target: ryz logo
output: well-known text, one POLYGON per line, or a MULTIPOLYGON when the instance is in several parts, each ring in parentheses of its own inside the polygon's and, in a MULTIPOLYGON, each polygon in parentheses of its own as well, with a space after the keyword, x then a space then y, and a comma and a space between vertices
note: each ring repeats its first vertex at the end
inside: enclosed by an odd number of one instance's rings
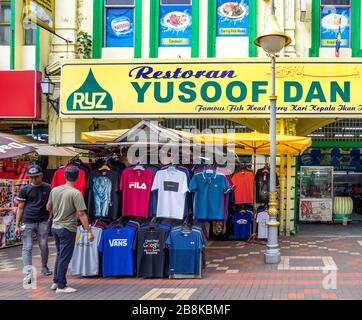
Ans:
POLYGON ((110 247, 126 247, 128 242, 127 243, 127 239, 111 239, 113 240, 109 240, 110 247))
POLYGON ((130 189, 137 189, 146 190, 147 188, 146 183, 141 184, 138 182, 133 182, 135 183, 130 183, 129 186, 130 189))
POLYGON ((99 112, 106 111, 111 111, 113 108, 113 101, 111 95, 99 85, 93 74, 91 68, 86 79, 82 86, 70 95, 67 101, 67 111, 95 111, 99 112))

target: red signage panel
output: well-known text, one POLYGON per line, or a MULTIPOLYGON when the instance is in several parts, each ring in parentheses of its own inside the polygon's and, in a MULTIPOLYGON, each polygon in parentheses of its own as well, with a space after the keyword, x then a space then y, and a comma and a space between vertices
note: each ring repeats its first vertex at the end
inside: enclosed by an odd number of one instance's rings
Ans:
POLYGON ((41 92, 40 83, 42 76, 41 72, 33 70, 29 71, 19 71, 16 70, 12 71, 0 71, 0 118, 29 118, 33 119, 37 118, 41 118, 41 92))

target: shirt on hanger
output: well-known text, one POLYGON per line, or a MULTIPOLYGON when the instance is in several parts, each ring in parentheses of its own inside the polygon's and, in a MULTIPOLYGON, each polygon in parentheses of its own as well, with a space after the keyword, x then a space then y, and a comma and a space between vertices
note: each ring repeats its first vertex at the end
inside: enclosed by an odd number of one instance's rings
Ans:
POLYGON ((90 175, 88 182, 89 197, 88 198, 88 212, 91 217, 98 218, 110 218, 114 220, 118 218, 120 214, 120 193, 119 195, 120 176, 118 172, 111 170, 94 170, 90 175))
POLYGON ((166 267, 167 262, 166 243, 169 231, 165 229, 158 226, 148 226, 140 228, 137 235, 137 276, 147 278, 161 278, 168 275, 168 271, 166 267))
POLYGON ((122 192, 123 203, 122 207, 122 215, 127 216, 148 217, 149 209, 150 196, 152 185, 154 178, 154 173, 149 170, 135 170, 134 168, 130 168, 123 171, 120 184, 120 188, 122 192))
POLYGON ((190 185, 190 192, 195 192, 194 199, 194 215, 195 219, 204 220, 202 219, 215 220, 225 220, 224 210, 224 194, 230 190, 229 185, 226 180, 225 176, 221 174, 213 173, 209 173, 203 172, 195 175, 192 179, 190 185))
POLYGON ((267 212, 263 211, 261 212, 259 212, 257 216, 258 230, 258 238, 261 239, 267 239, 268 237, 268 227, 266 223, 270 220, 269 214, 267 212))
POLYGON ((178 219, 183 219, 184 213, 186 194, 188 192, 188 188, 187 177, 185 173, 180 171, 173 167, 163 170, 157 172, 152 186, 152 190, 158 190, 157 213, 157 217, 171 218, 178 219))
MULTIPOLYGON (((64 167, 57 170, 54 175, 51 183, 51 187, 52 189, 58 186, 60 186, 66 184, 65 173, 65 171, 68 166, 72 166, 73 165, 68 165, 64 167)), ((85 170, 79 169, 79 176, 75 184, 75 188, 79 190, 82 194, 84 198, 85 193, 85 189, 87 185, 86 175, 84 171, 85 170)))
POLYGON ((98 245, 101 238, 102 233, 102 229, 95 227, 91 227, 92 234, 94 235, 94 241, 89 242, 87 233, 81 225, 77 229, 76 240, 72 258, 70 265, 71 275, 75 276, 79 275, 84 276, 94 276, 99 274, 99 258, 98 245))
POLYGON ((235 186, 234 190, 235 198, 235 204, 249 204, 254 203, 254 174, 250 171, 245 170, 247 171, 236 172, 232 178, 232 181, 235 186))
POLYGON ((135 241, 136 235, 136 229, 127 226, 125 227, 111 227, 104 231, 103 232, 98 247, 99 252, 103 254, 102 259, 103 277, 117 276, 133 276, 135 267, 134 260, 135 241))
POLYGON ((233 215, 232 220, 232 221, 234 228, 234 238, 237 239, 248 239, 251 237, 252 231, 252 223, 254 219, 252 213, 248 211, 243 211, 241 212, 237 212, 233 215))
POLYGON ((184 232, 180 229, 176 230, 172 230, 166 242, 167 247, 169 248, 170 258, 170 265, 169 274, 198 274, 201 272, 200 268, 201 254, 204 246, 200 232, 193 230, 188 231, 190 232, 184 232))

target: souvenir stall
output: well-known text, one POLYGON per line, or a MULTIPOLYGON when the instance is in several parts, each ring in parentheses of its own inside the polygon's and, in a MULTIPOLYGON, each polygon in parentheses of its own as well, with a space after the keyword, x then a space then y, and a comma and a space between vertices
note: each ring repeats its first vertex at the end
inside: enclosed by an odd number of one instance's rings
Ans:
POLYGON ((21 188, 29 182, 26 175, 26 169, 30 164, 35 162, 42 166, 45 174, 44 177, 45 182, 50 181, 52 177, 52 169, 46 170, 48 159, 54 157, 74 157, 77 153, 67 148, 61 148, 50 146, 46 144, 40 144, 29 138, 4 133, 0 133, 0 248, 5 248, 14 245, 21 244, 21 238, 16 238, 14 234, 16 218, 15 217, 17 204, 15 200, 21 188))
MULTIPOLYGON (((238 134, 234 146, 239 154, 254 154, 254 170, 250 170, 242 163, 234 152, 228 151, 233 149, 225 137, 213 135, 214 141, 207 140, 201 135, 191 135, 164 128, 147 121, 142 121, 137 125, 125 132, 109 131, 105 140, 95 132, 82 134, 82 139, 92 143, 71 145, 72 147, 88 151, 88 158, 78 159, 78 164, 85 172, 86 188, 81 177, 78 186, 88 202, 88 213, 96 239, 94 243, 84 246, 86 235, 81 226, 78 227, 76 247, 71 264, 71 274, 78 276, 131 276, 165 278, 200 278, 206 263, 205 249, 211 234, 218 228, 225 229, 226 222, 232 222, 234 240, 267 239, 266 223, 269 217, 267 212, 269 171, 265 161, 259 171, 255 169, 257 154, 268 154, 268 141, 265 136, 260 142, 251 142, 238 134), (192 159, 194 149, 206 147, 209 143, 220 146, 221 153, 231 152, 238 169, 234 174, 225 167, 214 164, 203 151, 197 159, 184 165, 184 159, 192 159), (113 141, 106 140, 118 133, 122 134, 113 141), (190 149, 180 148, 180 143, 190 146, 190 149), (86 173, 85 167, 91 168, 90 172, 86 173), (84 261, 92 261, 91 266, 84 261)), ((297 155, 310 145, 310 139, 305 139, 304 147, 294 148, 291 143, 279 144, 278 152, 289 152, 297 155)))

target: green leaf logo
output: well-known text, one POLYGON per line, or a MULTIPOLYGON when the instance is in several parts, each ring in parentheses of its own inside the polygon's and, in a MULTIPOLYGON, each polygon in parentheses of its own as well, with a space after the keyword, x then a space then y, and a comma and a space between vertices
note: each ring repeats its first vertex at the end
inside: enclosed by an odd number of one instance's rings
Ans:
POLYGON ((68 111, 92 111, 96 112, 113 111, 113 100, 111 95, 99 85, 93 73, 91 68, 85 81, 80 88, 71 94, 67 100, 66 106, 68 111))

